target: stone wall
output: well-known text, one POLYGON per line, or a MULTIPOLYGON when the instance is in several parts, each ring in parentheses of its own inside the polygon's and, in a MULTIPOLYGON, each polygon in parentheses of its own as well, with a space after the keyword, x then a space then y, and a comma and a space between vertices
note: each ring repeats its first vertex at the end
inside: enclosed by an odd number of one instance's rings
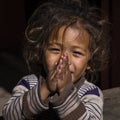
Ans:
POLYGON ((120 120, 120 87, 115 88, 109 89, 103 91, 104 97, 104 114, 103 112, 104 116, 104 120, 120 120))

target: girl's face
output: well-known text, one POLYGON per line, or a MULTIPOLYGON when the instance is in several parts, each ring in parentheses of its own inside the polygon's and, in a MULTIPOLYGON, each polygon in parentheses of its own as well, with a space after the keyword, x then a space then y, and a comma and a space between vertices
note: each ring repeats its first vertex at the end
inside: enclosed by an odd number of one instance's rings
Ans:
POLYGON ((45 58, 46 66, 48 71, 52 70, 55 66, 56 64, 59 60, 62 54, 66 53, 68 57, 68 64, 70 65, 69 70, 71 73, 72 77, 72 81, 74 82, 80 78, 80 77, 84 72, 87 68, 88 66, 87 64, 90 57, 89 46, 89 34, 83 29, 79 30, 75 28, 68 27, 64 33, 65 26, 64 26, 62 27, 61 27, 58 33, 57 40, 51 38, 55 38, 51 36, 49 44, 46 50, 45 51, 45 58), (64 38, 63 35, 63 33, 64 34, 64 38))

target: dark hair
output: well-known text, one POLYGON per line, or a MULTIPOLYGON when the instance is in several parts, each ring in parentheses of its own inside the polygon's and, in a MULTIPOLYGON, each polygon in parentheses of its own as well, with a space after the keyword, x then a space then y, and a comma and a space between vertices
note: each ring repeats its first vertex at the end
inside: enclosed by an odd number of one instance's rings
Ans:
POLYGON ((100 70, 105 66, 108 61, 109 51, 109 23, 107 19, 103 17, 102 16, 101 11, 93 6, 90 6, 86 0, 46 0, 48 1, 44 3, 39 6, 35 11, 31 17, 28 22, 28 26, 25 31, 26 41, 24 55, 27 62, 29 66, 33 72, 41 73, 41 69, 43 69, 42 65, 43 53, 44 48, 46 47, 49 41, 49 38, 53 30, 56 35, 58 31, 63 25, 70 26, 79 22, 83 29, 87 30, 90 35, 90 46, 91 58, 88 64, 91 68, 92 71, 95 71, 100 70), (38 68, 34 72, 35 69, 33 68, 38 68))

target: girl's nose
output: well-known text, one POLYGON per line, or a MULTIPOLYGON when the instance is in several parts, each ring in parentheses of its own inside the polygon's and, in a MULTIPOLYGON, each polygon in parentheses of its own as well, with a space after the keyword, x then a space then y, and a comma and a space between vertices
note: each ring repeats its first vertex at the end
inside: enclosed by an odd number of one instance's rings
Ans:
POLYGON ((73 73, 75 72, 75 68, 73 63, 71 53, 70 55, 69 51, 66 52, 67 57, 67 61, 69 66, 69 70, 72 74, 73 73))
POLYGON ((71 56, 69 52, 70 51, 66 51, 67 59, 68 64, 71 64, 71 56))

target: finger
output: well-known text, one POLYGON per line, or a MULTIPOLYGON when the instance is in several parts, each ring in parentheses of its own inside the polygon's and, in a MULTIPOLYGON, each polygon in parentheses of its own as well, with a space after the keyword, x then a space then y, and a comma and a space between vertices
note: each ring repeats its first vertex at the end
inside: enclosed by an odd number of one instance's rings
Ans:
POLYGON ((58 71, 61 72, 63 68, 67 65, 68 61, 67 54, 63 54, 60 59, 58 67, 58 71))

